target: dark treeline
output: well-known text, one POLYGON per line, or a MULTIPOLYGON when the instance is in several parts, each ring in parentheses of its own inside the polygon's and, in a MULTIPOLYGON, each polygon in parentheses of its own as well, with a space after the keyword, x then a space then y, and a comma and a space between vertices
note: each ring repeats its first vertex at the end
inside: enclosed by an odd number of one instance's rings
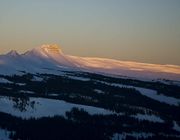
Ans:
MULTIPOLYGON (((149 137, 149 139, 166 139, 166 137, 161 134, 172 135, 177 135, 180 134, 171 129, 172 125, 168 123, 151 123, 147 121, 138 121, 133 118, 127 116, 109 115, 103 116, 105 115, 94 115, 92 116, 83 110, 80 110, 74 107, 71 111, 66 113, 66 118, 59 116, 48 118, 48 117, 37 119, 33 119, 26 120, 9 115, 4 113, 0 113, 0 119, 1 117, 0 126, 2 128, 7 129, 12 132, 9 137, 15 140, 21 139, 26 140, 38 140, 42 139, 53 140, 59 139, 68 140, 93 140, 91 139, 98 140, 109 140, 112 138, 113 134, 117 133, 121 134, 123 132, 130 133, 137 132, 141 133, 142 132, 153 133, 154 135, 153 137, 149 137)), ((135 139, 132 137, 128 136, 127 139, 135 139)), ((173 139, 177 138, 174 136, 173 139)))
POLYGON ((180 114, 179 107, 173 106, 159 102, 142 95, 136 90, 132 88, 128 88, 124 87, 120 88, 105 84, 102 82, 116 83, 123 84, 132 85, 154 89, 157 87, 165 89, 173 90, 173 92, 169 92, 174 95, 174 93, 178 92, 180 88, 177 86, 171 85, 167 85, 160 83, 149 82, 145 82, 137 80, 127 79, 113 78, 95 74, 85 73, 69 73, 69 75, 73 75, 81 77, 89 78, 89 81, 84 81, 72 79, 62 75, 42 74, 33 75, 31 74, 25 74, 22 76, 15 75, 11 76, 5 76, 3 77, 13 82, 13 84, 0 84, 0 95, 18 96, 16 97, 23 96, 46 97, 47 98, 59 99, 74 103, 88 105, 105 108, 114 111, 118 113, 123 112, 129 115, 140 113, 143 114, 145 112, 137 107, 143 107, 146 109, 151 110, 148 114, 157 114, 161 117, 166 120, 175 120, 180 122, 180 114), (31 91, 36 94, 23 94, 19 92, 20 90, 31 91), (33 78, 35 75, 44 79, 43 81, 34 81, 33 78), (102 91, 102 93, 97 93, 95 89, 102 91), (26 83, 23 86, 16 83, 26 83), (56 94, 59 96, 51 96, 51 94, 56 94))

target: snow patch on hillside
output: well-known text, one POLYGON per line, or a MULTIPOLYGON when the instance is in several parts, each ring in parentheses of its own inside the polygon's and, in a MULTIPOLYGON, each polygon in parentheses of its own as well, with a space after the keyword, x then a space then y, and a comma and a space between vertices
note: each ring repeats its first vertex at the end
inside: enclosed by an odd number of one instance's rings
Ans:
POLYGON ((76 80, 82 81, 86 82, 84 81, 90 81, 90 78, 81 77, 75 76, 68 76, 68 78, 76 80))
POLYGON ((180 132, 180 127, 175 120, 173 123, 174 124, 173 129, 179 132, 180 132))
POLYGON ((6 130, 0 128, 0 140, 10 140, 9 135, 10 137, 10 132, 6 130))
MULTIPOLYGON (((13 99, 13 97, 11 98, 0 96, 0 112, 2 112, 10 114, 14 116, 25 118, 29 119, 29 118, 33 117, 34 118, 48 117, 52 117, 56 115, 65 116, 65 114, 67 111, 71 111, 71 109, 75 107, 81 109, 83 109, 92 115, 99 114, 103 114, 105 115, 110 114, 114 114, 114 113, 105 109, 101 108, 83 105, 81 105, 70 103, 60 100, 51 99, 41 98, 33 98, 32 96, 26 104, 25 101, 22 101, 21 103, 24 103, 24 107, 26 107, 22 110, 18 108, 15 108, 16 105, 17 107, 19 102, 20 103, 20 101, 16 101, 16 103, 13 99)), ((21 106, 22 108, 22 105, 21 106)))
POLYGON ((129 136, 133 137, 137 139, 143 138, 146 139, 155 135, 151 133, 140 132, 136 132, 128 133, 124 132, 122 133, 117 133, 113 134, 112 140, 125 140, 127 136, 129 136))
POLYGON ((111 83, 100 81, 96 81, 102 83, 102 84, 106 84, 106 85, 118 87, 123 88, 123 87, 126 88, 131 88, 135 89, 141 93, 143 95, 150 98, 160 102, 165 103, 170 105, 179 106, 180 104, 180 99, 179 99, 172 97, 166 96, 162 94, 157 94, 157 91, 150 89, 143 88, 139 87, 132 86, 119 84, 117 83, 111 83))
POLYGON ((14 83, 6 79, 2 78, 0 78, 0 83, 10 84, 14 83))
POLYGON ((142 114, 136 114, 138 115, 134 115, 130 116, 133 117, 141 121, 146 120, 152 122, 157 122, 162 123, 165 121, 163 120, 159 117, 154 115, 142 114))

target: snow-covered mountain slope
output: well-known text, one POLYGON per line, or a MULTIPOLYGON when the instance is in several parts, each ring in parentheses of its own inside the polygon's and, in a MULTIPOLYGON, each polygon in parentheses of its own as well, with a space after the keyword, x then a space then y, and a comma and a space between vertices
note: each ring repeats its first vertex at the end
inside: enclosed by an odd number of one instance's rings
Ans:
POLYGON ((46 66, 46 64, 48 64, 58 66, 71 67, 75 67, 75 65, 67 59, 65 55, 62 52, 60 48, 56 45, 43 45, 40 47, 35 48, 31 51, 27 52, 23 55, 24 59, 34 61, 35 59, 35 61, 39 60, 41 61, 40 63, 44 65, 42 66, 46 66), (47 62, 44 64, 42 63, 47 62))
POLYGON ((85 71, 99 73, 104 73, 108 74, 125 76, 137 78, 142 79, 161 79, 180 80, 180 66, 172 65, 166 65, 150 64, 134 62, 126 61, 121 61, 109 59, 102 58, 98 58, 80 57, 67 55, 63 54, 62 50, 56 45, 43 45, 23 54, 19 54, 15 51, 12 51, 4 55, 0 55, 0 74, 19 74, 23 71, 34 73, 53 73, 59 71, 66 70, 85 71))
POLYGON ((148 79, 163 79, 180 80, 180 66, 172 65, 166 65, 150 64, 142 63, 127 61, 122 61, 109 59, 103 58, 98 58, 82 57, 68 56, 68 58, 71 58, 76 65, 82 68, 87 69, 90 71, 96 72, 100 72, 118 75, 131 77, 143 79, 142 80, 148 79))
POLYGON ((21 74, 21 71, 24 71, 32 73, 54 73, 54 74, 58 73, 59 70, 74 70, 76 69, 73 63, 70 62, 64 55, 61 51, 61 49, 56 45, 43 45, 43 46, 35 48, 32 50, 20 55, 16 51, 12 51, 4 55, 1 55, 0 58, 0 74, 21 74))

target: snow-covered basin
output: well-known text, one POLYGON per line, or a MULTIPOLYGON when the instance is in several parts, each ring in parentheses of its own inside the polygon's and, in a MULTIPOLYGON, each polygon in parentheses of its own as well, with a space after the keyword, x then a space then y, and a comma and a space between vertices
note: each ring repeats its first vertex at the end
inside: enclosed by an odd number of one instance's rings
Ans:
POLYGON ((23 111, 18 108, 16 108, 14 107, 16 103, 11 99, 7 97, 1 96, 0 97, 0 112, 2 112, 10 114, 14 116, 25 118, 27 119, 32 118, 51 117, 56 115, 65 116, 65 114, 67 111, 71 111, 71 109, 75 107, 81 109, 83 109, 92 115, 99 114, 107 115, 108 114, 112 114, 114 113, 110 111, 102 108, 95 107, 83 105, 81 105, 70 103, 60 100, 50 99, 42 98, 38 98, 30 97, 28 103, 29 101, 28 105, 25 106, 25 110, 23 110, 23 111), (33 102, 34 102, 34 106, 33 107, 29 104, 33 102))
POLYGON ((6 130, 0 128, 0 140, 10 140, 9 136, 10 134, 10 132, 6 130))
POLYGON ((155 90, 144 88, 132 86, 124 85, 115 83, 111 83, 99 81, 96 81, 107 85, 123 88, 121 87, 129 88, 133 88, 140 92, 141 94, 150 98, 158 101, 161 102, 171 105, 178 106, 180 105, 180 99, 179 99, 172 97, 166 96, 162 94, 157 94, 157 91, 155 90))

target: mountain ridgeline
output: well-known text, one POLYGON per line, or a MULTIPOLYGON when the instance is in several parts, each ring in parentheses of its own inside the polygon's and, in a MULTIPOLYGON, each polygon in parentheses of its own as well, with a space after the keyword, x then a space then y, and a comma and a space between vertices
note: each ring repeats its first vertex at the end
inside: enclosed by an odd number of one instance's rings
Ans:
POLYGON ((19 54, 15 51, 12 51, 4 55, 0 55, 0 74, 19 74, 21 70, 30 73, 54 73, 62 70, 71 71, 82 71, 94 73, 106 74, 118 76, 124 76, 146 80, 160 79, 179 80, 180 78, 180 66, 170 65, 166 65, 150 64, 142 63, 127 61, 122 61, 103 58, 83 57, 72 56, 64 54, 58 45, 42 45, 42 46, 35 48, 30 51, 28 51, 23 54, 19 54))

